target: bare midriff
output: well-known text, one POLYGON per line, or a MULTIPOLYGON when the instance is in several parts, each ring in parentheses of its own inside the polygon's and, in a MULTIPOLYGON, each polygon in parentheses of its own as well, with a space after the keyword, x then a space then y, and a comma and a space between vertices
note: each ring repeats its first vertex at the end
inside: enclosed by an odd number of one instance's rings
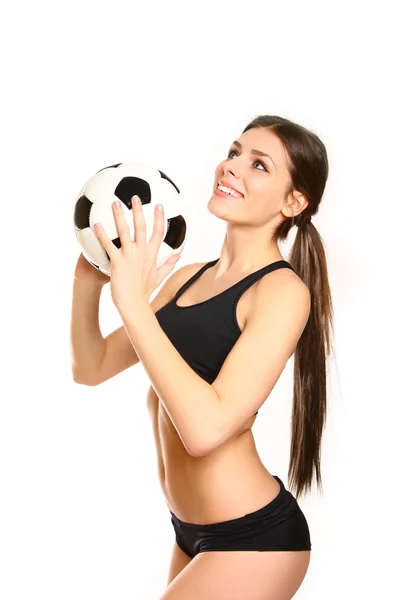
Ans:
POLYGON ((150 386, 147 396, 147 405, 152 425, 156 447, 159 480, 168 507, 181 521, 199 524, 215 523, 240 517, 263 507, 278 495, 279 485, 260 460, 251 428, 257 416, 252 417, 243 426, 243 431, 204 457, 194 457, 187 452, 175 428, 152 386, 150 386))

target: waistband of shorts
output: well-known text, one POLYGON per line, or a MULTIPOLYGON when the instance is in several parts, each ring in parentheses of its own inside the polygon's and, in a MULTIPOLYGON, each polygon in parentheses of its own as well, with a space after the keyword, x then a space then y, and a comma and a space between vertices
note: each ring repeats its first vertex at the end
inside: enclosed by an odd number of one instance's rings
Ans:
POLYGON ((268 504, 257 510, 239 517, 227 521, 217 522, 218 523, 200 524, 192 523, 181 521, 171 510, 170 512, 173 521, 183 527, 188 528, 196 528, 194 527, 205 529, 216 528, 228 522, 232 527, 237 523, 239 524, 245 520, 258 521, 256 520, 264 517, 274 511, 277 507, 281 505, 284 499, 289 497, 291 501, 296 501, 292 495, 285 487, 283 481, 276 475, 272 475, 280 485, 280 489, 276 497, 271 500, 268 504))

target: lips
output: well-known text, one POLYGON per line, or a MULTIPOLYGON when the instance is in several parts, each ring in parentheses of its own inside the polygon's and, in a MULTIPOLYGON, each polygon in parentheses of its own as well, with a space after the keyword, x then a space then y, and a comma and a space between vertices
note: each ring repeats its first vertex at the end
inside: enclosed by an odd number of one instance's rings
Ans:
POLYGON ((238 196, 234 195, 224 192, 217 187, 214 192, 214 195, 217 196, 227 199, 230 203, 236 202, 240 202, 243 200, 243 196, 238 196))

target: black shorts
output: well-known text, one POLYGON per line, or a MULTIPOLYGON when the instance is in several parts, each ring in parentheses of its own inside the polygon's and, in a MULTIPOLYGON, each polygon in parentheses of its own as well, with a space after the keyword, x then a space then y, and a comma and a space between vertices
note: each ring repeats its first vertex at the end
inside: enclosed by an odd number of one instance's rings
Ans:
POLYGON ((177 545, 189 556, 193 559, 198 553, 210 551, 288 551, 311 550, 310 533, 306 519, 296 500, 289 490, 287 490, 279 477, 274 475, 280 486, 280 491, 274 499, 262 508, 238 518, 222 522, 203 525, 183 522, 176 517, 174 513, 170 511, 171 519, 175 532, 177 545))

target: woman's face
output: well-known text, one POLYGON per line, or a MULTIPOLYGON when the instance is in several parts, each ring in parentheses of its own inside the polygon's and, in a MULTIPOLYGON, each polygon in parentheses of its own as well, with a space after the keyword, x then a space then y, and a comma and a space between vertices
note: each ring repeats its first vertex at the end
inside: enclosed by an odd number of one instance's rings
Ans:
POLYGON ((279 139, 272 131, 262 128, 254 128, 241 135, 239 139, 232 143, 226 157, 217 167, 215 173, 213 193, 208 204, 208 210, 217 217, 233 222, 245 224, 264 225, 279 214, 284 204, 284 195, 290 180, 286 154, 282 144, 279 139), (227 193, 227 186, 237 191, 239 195, 231 195, 227 193), (221 182, 226 186, 222 190, 218 189, 221 182))

